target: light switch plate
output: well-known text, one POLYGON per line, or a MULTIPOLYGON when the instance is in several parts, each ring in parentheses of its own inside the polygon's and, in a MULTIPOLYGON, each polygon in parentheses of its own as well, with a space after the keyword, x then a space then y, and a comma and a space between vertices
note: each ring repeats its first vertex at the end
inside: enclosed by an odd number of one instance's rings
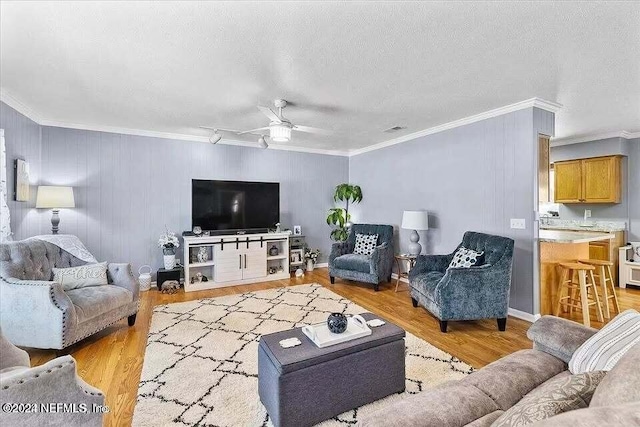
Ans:
POLYGON ((591 211, 590 209, 586 209, 584 214, 585 218, 590 218, 591 216, 591 211))
POLYGON ((524 229, 526 228, 525 223, 525 219, 523 218, 512 218, 510 221, 510 228, 513 229, 524 229))

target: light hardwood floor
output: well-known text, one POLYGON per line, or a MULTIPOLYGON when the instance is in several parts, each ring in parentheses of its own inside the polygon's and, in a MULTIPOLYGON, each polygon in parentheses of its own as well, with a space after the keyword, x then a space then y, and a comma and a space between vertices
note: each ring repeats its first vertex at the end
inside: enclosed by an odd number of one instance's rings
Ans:
MULTIPOLYGON (((337 279, 335 286, 329 283, 327 268, 322 268, 299 278, 188 293, 180 292, 173 295, 166 295, 154 290, 141 294, 141 307, 134 327, 128 327, 125 320, 61 352, 36 350, 29 351, 33 365, 38 365, 63 354, 71 354, 77 361, 79 375, 86 381, 104 392, 111 411, 105 419, 105 426, 127 426, 131 423, 152 312, 155 305, 231 294, 285 286, 292 286, 308 283, 318 283, 388 320, 475 367, 479 368, 517 350, 532 347, 525 335, 530 323, 510 316, 506 332, 498 332, 495 320, 489 320, 449 323, 449 333, 441 334, 437 320, 423 309, 412 307, 407 283, 401 283, 398 292, 394 293, 395 283, 382 284, 379 292, 374 292, 371 287, 337 279)), ((640 290, 619 289, 621 308, 640 307, 640 290)))

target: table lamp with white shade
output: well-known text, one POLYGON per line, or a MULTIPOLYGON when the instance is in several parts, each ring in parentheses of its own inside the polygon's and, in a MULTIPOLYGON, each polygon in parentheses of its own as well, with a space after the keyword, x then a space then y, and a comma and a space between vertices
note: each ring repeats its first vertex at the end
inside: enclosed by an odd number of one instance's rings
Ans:
POLYGON ((36 208, 45 208, 52 209, 52 216, 51 220, 52 226, 52 234, 58 234, 58 227, 60 220, 59 213, 59 209, 64 208, 74 208, 75 206, 73 188, 66 186, 38 186, 36 200, 36 208))
POLYGON ((415 256, 420 255, 422 248, 419 242, 419 235, 417 230, 428 230, 428 215, 426 211, 418 210, 420 211, 404 211, 403 215, 401 228, 413 230, 410 237, 411 242, 408 247, 410 255, 415 256))

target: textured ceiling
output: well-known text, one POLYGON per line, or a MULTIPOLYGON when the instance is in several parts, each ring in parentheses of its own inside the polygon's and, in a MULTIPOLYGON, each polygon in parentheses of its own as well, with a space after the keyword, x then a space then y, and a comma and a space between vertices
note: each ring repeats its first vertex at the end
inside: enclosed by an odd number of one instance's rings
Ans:
POLYGON ((533 97, 556 101, 565 107, 557 114, 556 137, 618 131, 640 132, 640 3, 504 2, 487 3, 317 2, 77 2, 1 2, 0 83, 4 94, 26 107, 45 122, 97 128, 113 127, 202 136, 199 124, 246 130, 267 125, 267 120, 254 106, 281 97, 298 104, 286 110, 286 116, 296 123, 335 130, 332 138, 294 133, 293 145, 323 149, 354 150, 533 97), (406 128, 390 135, 381 131, 397 124, 406 128))

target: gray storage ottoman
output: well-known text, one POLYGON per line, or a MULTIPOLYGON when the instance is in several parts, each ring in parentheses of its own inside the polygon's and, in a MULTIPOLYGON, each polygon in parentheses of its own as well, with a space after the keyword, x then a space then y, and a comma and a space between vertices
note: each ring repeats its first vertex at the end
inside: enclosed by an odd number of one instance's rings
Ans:
MULTIPOLYGON (((297 328, 262 336, 259 345, 258 371, 259 395, 275 427, 300 427, 311 426, 347 411, 390 395, 405 390, 405 353, 404 330, 388 322, 384 325, 372 329, 372 335, 324 348, 319 348, 297 328), (279 341, 293 337, 300 339, 301 345, 286 349, 279 346, 279 341)), ((363 317, 368 320, 378 317, 366 312, 363 317)))

